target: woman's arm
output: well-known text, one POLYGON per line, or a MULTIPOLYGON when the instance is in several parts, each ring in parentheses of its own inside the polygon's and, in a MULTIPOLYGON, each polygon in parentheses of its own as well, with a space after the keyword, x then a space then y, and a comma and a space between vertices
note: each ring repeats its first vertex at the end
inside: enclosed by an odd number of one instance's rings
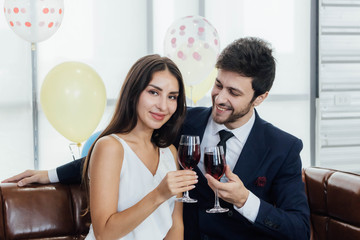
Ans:
MULTIPOLYGON (((174 212, 173 213, 172 218, 173 224, 169 231, 164 240, 172 240, 179 239, 183 240, 184 238, 184 234, 183 215, 183 203, 179 202, 175 202, 174 212)), ((177 197, 181 197, 181 193, 180 195, 177 197)))
POLYGON ((159 185, 158 187, 148 194, 136 204, 129 208, 121 212, 117 212, 118 196, 119 189, 120 175, 123 159, 124 151, 121 144, 110 136, 106 136, 98 140, 92 153, 90 164, 90 209, 94 232, 97 239, 117 239, 124 236, 130 232, 135 228, 153 212, 160 205, 169 198, 186 190, 192 189, 196 179, 195 174, 191 171, 181 171, 169 172, 159 185))
MULTIPOLYGON (((173 224, 167 235, 164 240, 183 239, 184 239, 184 234, 183 215, 183 203, 181 202, 175 202, 175 205, 172 217, 173 223, 173 224)), ((177 152, 176 148, 172 145, 169 147, 174 157, 177 170, 179 170, 179 168, 177 152)), ((177 195, 177 197, 181 198, 182 193, 181 193, 177 195)))

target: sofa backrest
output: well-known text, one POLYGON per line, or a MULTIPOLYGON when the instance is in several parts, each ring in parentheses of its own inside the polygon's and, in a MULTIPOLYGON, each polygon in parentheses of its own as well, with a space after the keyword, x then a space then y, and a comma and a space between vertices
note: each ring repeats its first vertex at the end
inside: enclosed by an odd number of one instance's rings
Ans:
MULTIPOLYGON (((0 240, 31 239, 55 239, 59 240, 74 239, 84 239, 90 225, 90 215, 81 216, 86 205, 86 197, 79 185, 65 185, 59 184, 35 185, 20 188, 13 184, 0 184, 0 240)), ((311 214, 312 240, 336 240, 340 239, 353 240, 360 240, 360 175, 330 169, 311 167, 302 170, 311 214)))
POLYGON ((352 240, 360 240, 360 175, 329 169, 313 167, 304 169, 303 171, 310 210, 311 214, 312 234, 312 238, 316 240, 337 240, 341 239, 352 240))
POLYGON ((38 185, 34 185, 20 188, 13 184, 0 184, 0 199, 1 203, 0 210, 0 239, 12 240, 13 239, 84 239, 88 231, 90 223, 90 218, 89 214, 82 216, 86 203, 86 198, 84 192, 80 189, 80 185, 64 185, 60 184, 38 185))

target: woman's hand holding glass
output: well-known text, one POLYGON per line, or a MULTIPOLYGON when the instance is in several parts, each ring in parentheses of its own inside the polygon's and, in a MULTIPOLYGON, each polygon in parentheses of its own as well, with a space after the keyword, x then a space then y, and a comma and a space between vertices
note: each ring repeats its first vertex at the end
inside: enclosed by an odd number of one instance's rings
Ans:
POLYGON ((164 201, 170 198, 170 197, 178 195, 180 193, 193 189, 198 181, 198 177, 196 173, 196 172, 189 170, 180 170, 176 171, 168 172, 167 174, 158 186, 157 189, 160 195, 164 201))

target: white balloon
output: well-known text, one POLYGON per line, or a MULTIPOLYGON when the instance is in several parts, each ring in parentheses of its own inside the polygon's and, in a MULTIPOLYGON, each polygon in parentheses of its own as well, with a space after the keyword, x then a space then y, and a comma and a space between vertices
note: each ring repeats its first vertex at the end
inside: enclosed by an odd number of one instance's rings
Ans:
POLYGON ((22 38, 32 43, 44 41, 50 37, 57 31, 61 24, 64 13, 64 0, 4 0, 4 13, 8 24, 15 33, 22 38))
POLYGON ((183 76, 186 86, 192 86, 197 85, 207 78, 207 77, 214 68, 218 54, 219 54, 220 47, 218 34, 216 30, 204 17, 198 16, 187 16, 176 21, 168 28, 164 42, 164 49, 165 55, 173 60, 179 68, 183 76))

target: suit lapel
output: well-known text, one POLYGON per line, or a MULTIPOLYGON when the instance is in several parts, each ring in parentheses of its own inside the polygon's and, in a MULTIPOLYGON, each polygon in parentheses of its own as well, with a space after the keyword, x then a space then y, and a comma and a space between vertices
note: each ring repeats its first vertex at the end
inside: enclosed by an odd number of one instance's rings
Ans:
POLYGON ((202 140, 207 123, 211 113, 212 108, 188 108, 187 110, 187 114, 185 122, 184 122, 181 134, 185 134, 196 135, 200 136, 200 142, 202 142, 202 140))
POLYGON ((250 179, 252 179, 252 175, 256 174, 258 170, 261 166, 269 151, 269 147, 265 143, 266 139, 264 138, 265 122, 260 118, 255 109, 255 121, 249 136, 245 144, 237 162, 234 168, 233 172, 238 175, 243 182, 246 187, 249 183, 250 179))

